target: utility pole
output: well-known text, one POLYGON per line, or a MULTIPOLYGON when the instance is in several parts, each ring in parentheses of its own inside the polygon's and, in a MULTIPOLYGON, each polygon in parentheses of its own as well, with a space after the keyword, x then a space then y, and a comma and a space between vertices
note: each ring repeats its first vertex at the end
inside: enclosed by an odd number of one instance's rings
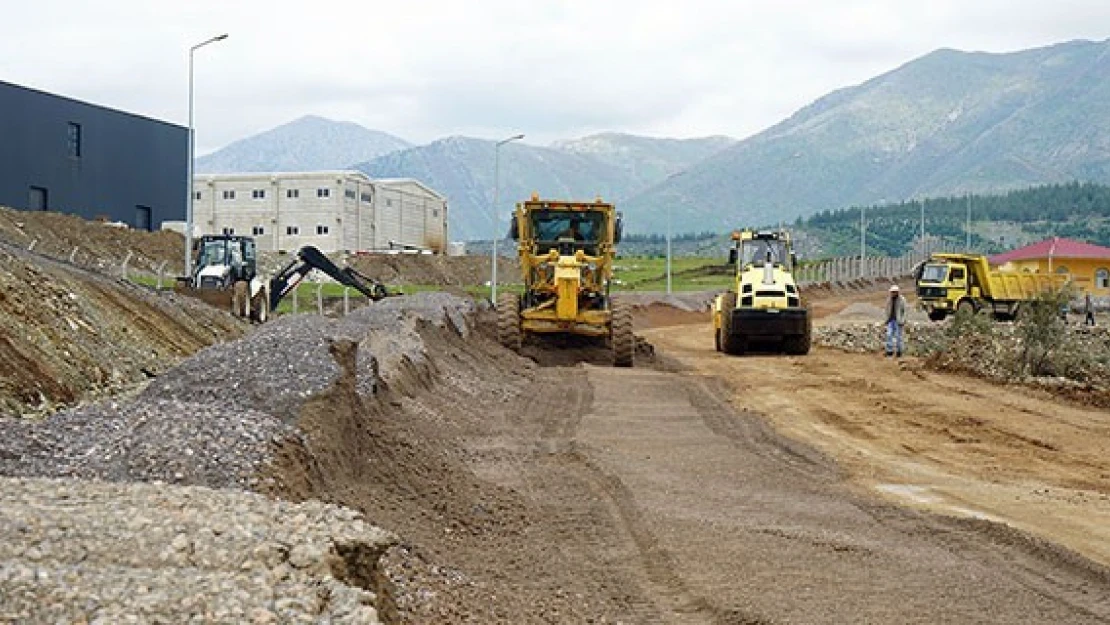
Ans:
POLYGON ((971 250, 971 232, 970 228, 971 218, 971 195, 969 192, 966 198, 966 216, 965 233, 966 237, 965 246, 965 251, 970 254, 971 250))
POLYGON ((864 267, 866 255, 866 246, 865 235, 866 231, 865 216, 865 207, 861 203, 860 210, 860 273, 859 277, 864 277, 864 267))
POLYGON ((925 200, 922 198, 921 203, 920 237, 921 241, 922 256, 928 258, 928 251, 926 245, 925 216, 925 200))

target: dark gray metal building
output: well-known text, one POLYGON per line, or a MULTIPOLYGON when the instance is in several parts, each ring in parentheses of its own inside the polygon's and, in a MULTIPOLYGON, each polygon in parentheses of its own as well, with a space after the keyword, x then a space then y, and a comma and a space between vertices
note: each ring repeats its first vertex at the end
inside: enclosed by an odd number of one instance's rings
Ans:
POLYGON ((87 103, 0 81, 0 206, 29 210, 48 210, 75 214, 87 218, 124 222, 138 229, 158 229, 163 221, 185 220, 186 192, 187 131, 185 127, 87 103))

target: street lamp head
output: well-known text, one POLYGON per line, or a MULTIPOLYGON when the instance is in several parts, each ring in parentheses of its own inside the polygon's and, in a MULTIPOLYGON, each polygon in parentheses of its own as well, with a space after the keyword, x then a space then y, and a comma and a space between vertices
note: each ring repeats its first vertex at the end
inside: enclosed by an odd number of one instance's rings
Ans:
POLYGON ((207 45, 227 39, 229 35, 225 33, 211 38, 195 45, 190 48, 190 53, 198 49, 207 45))
POLYGON ((521 133, 507 138, 500 141, 496 144, 498 147, 507 143, 518 140, 523 139, 525 135, 521 133))

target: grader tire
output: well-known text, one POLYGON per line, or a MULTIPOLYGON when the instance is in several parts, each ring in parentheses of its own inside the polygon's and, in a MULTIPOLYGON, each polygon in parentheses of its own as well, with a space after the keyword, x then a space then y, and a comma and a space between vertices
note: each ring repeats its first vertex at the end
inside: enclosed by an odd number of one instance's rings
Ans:
POLYGON ((520 297, 514 293, 503 293, 498 297, 497 306, 498 322, 497 331, 499 343, 505 347, 516 352, 520 351, 522 344, 522 333, 520 325, 520 297))
POLYGON ((724 353, 731 355, 743 355, 746 350, 746 339, 742 336, 738 334, 733 326, 733 317, 732 312, 735 308, 736 300, 736 294, 732 292, 727 292, 722 296, 721 309, 721 346, 724 353))
POLYGON ((632 312, 624 303, 613 301, 611 311, 611 328, 610 328, 614 365, 620 367, 632 367, 634 363, 635 341, 632 312))

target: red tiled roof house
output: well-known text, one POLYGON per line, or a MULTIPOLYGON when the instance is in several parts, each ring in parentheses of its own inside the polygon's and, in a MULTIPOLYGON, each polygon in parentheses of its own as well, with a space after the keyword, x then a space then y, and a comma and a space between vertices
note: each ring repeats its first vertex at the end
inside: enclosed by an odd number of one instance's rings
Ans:
POLYGON ((1110 296, 1110 248, 1059 237, 1055 237, 990 257, 988 263, 1005 271, 1019 271, 1049 273, 1068 273, 1081 290, 1100 296, 1110 296))

